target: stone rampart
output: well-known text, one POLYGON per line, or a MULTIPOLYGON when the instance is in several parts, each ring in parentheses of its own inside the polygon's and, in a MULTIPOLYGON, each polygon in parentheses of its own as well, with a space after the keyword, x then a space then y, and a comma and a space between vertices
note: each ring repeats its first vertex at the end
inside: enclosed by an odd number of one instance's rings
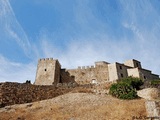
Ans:
POLYGON ((87 69, 85 70, 89 69, 92 69, 96 67, 94 66, 78 66, 79 71, 80 69, 84 70, 87 69))
POLYGON ((53 85, 36 85, 24 83, 17 83, 8 82, 4 83, 0 83, 0 107, 17 104, 29 103, 37 101, 45 100, 46 99, 50 99, 60 95, 62 95, 69 92, 75 92, 73 91, 80 92, 89 92, 97 94, 108 94, 108 89, 107 85, 110 85, 110 83, 96 84, 91 84, 79 85, 75 82, 65 83, 60 83, 53 85))
POLYGON ((61 87, 63 88, 58 88, 57 86, 51 85, 44 86, 40 85, 35 85, 23 83, 15 83, 7 82, 5 83, 0 83, 0 107, 3 107, 8 105, 19 104, 28 103, 43 100, 52 98, 65 93, 70 92, 72 88, 70 87, 65 87, 67 88, 61 87))
POLYGON ((75 76, 75 81, 81 84, 88 84, 92 82, 92 80, 96 80, 98 82, 107 81, 109 80, 108 69, 108 64, 101 64, 103 65, 96 64, 96 66, 82 66, 80 67, 79 65, 78 69, 71 69, 65 70, 69 72, 71 76, 75 76))

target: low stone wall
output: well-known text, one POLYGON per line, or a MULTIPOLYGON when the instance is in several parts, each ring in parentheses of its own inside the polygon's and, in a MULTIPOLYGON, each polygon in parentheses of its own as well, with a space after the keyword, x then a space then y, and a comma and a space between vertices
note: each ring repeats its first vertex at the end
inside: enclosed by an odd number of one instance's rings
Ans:
POLYGON ((108 94, 108 91, 109 87, 106 87, 109 85, 110 87, 110 83, 98 84, 92 84, 78 85, 78 84, 74 82, 66 83, 60 83, 53 85, 34 85, 27 83, 19 83, 7 82, 5 83, 0 83, 0 107, 2 107, 10 105, 28 103, 43 100, 48 99, 70 92, 87 92, 97 94, 108 94))
POLYGON ((71 91, 73 89, 70 87, 65 87, 67 88, 62 87, 58 88, 57 86, 51 85, 47 86, 35 85, 23 83, 15 83, 8 82, 4 83, 0 83, 0 107, 3 107, 8 105, 19 104, 28 103, 32 102, 37 101, 48 99, 58 96, 71 91))

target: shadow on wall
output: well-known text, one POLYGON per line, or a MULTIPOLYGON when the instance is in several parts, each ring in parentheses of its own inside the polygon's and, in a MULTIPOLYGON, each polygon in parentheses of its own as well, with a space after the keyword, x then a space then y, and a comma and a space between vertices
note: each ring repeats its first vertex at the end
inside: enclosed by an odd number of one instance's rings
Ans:
POLYGON ((66 72, 66 69, 61 69, 60 74, 60 79, 59 83, 64 83, 75 82, 75 76, 71 75, 70 74, 67 70, 66 72))

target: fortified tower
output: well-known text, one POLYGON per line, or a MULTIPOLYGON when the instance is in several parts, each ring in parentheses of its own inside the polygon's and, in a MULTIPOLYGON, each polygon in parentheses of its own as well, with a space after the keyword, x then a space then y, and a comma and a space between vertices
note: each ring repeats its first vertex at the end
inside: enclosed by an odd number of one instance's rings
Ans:
POLYGON ((141 66, 141 62, 138 61, 134 59, 130 60, 128 60, 124 62, 124 65, 135 68, 143 68, 141 66))
POLYGON ((61 66, 57 59, 49 58, 45 58, 47 59, 39 59, 37 68, 36 79, 34 84, 37 85, 51 85, 55 83, 59 83, 60 81, 60 74, 61 66))

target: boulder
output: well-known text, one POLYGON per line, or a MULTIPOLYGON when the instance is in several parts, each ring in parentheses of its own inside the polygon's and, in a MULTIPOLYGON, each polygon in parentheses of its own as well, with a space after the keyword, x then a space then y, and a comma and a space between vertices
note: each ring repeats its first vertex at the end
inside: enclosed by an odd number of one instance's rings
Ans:
POLYGON ((148 88, 144 89, 137 91, 137 94, 138 96, 147 100, 156 100, 160 99, 160 90, 156 88, 148 88))

